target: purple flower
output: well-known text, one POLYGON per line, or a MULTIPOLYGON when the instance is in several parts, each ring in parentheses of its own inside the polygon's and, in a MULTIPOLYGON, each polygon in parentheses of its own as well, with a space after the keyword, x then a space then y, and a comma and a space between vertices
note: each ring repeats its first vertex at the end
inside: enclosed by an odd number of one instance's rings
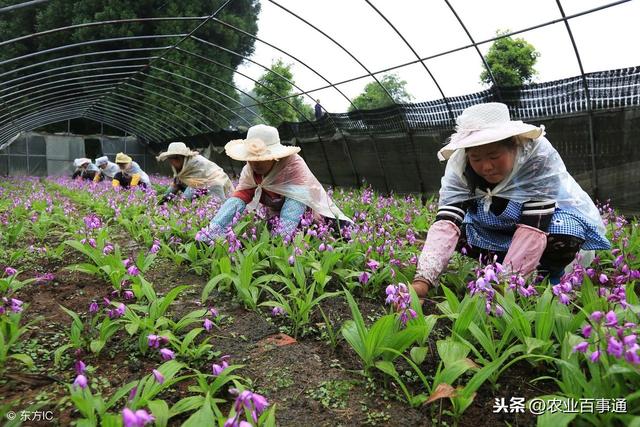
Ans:
POLYGON ((288 262, 290 265, 294 265, 295 261, 295 259, 293 255, 292 255, 288 258, 288 262))
POLYGON ((608 326, 612 326, 617 325, 618 322, 617 317, 614 311, 610 310, 605 316, 605 321, 606 319, 605 325, 608 326))
POLYGON ((402 282, 397 285, 388 285, 385 291, 387 295, 385 302, 388 304, 393 305, 396 311, 400 312, 400 320, 403 327, 405 326, 410 317, 414 318, 418 315, 411 307, 411 296, 406 285, 402 282))
POLYGON ((121 317, 125 314, 126 310, 126 307, 124 303, 120 303, 117 308, 108 311, 108 316, 112 319, 121 317))
POLYGON ((579 352, 584 353, 587 351, 589 343, 585 341, 582 342, 574 346, 572 351, 575 352, 579 352))
POLYGON ((166 361, 170 360, 175 359, 175 353, 171 350, 166 348, 162 348, 159 352, 162 359, 166 361))
POLYGON ((209 331, 212 329, 213 325, 214 325, 212 321, 207 318, 205 318, 203 322, 203 325, 206 330, 209 331))
POLYGON ((324 242, 320 244, 318 250, 321 252, 325 251, 326 247, 325 243, 324 242))
POLYGON ((637 336, 634 334, 630 334, 632 335, 628 335, 623 338, 623 343, 628 346, 633 346, 635 343, 636 345, 636 340, 637 336))
POLYGON ((230 356, 226 355, 221 357, 221 363, 212 365, 212 373, 215 377, 219 375, 229 366, 227 360, 230 356))
POLYGON ((153 375, 158 383, 161 384, 164 382, 164 376, 159 370, 155 369, 152 370, 153 375))
POLYGON ((219 315, 219 314, 218 310, 212 307, 213 308, 209 308, 209 312, 210 314, 214 319, 218 317, 219 315))
POLYGON ((87 386, 87 379, 83 374, 79 374, 73 383, 73 387, 76 388, 80 387, 78 388, 85 389, 87 386))
POLYGON ((137 410, 135 414, 141 427, 145 425, 154 421, 156 419, 150 414, 144 410, 137 410))
POLYGON ((106 255, 110 254, 114 250, 114 246, 110 244, 107 244, 103 249, 103 254, 106 255))
POLYGON ((21 312, 22 311, 22 307, 23 301, 13 298, 12 297, 10 301, 11 304, 10 309, 15 313, 21 312))
POLYGON ((626 350, 624 354, 627 361, 634 364, 640 364, 640 353, 639 355, 640 346, 637 344, 633 344, 631 347, 626 350))
POLYGON ((45 273, 45 274, 37 276, 36 278, 36 282, 41 284, 41 283, 53 281, 55 277, 56 276, 52 273, 45 273))
POLYGON ((596 362, 599 360, 600 356, 600 352, 599 350, 595 350, 589 357, 590 361, 595 363, 596 362))
POLYGON ((246 390, 239 394, 235 401, 234 406, 236 413, 235 417, 227 420, 224 426, 245 426, 239 419, 239 417, 243 409, 249 412, 254 424, 256 424, 259 416, 266 408, 269 404, 265 397, 259 394, 246 390))
POLYGON ((272 309, 272 316, 278 316, 285 315, 285 311, 282 307, 278 306, 277 306, 272 309))
POLYGON ((138 424, 138 420, 134 412, 128 408, 124 408, 122 412, 123 419, 123 423, 124 427, 136 427, 140 424, 138 424))
POLYGON ((607 342, 608 343, 607 347, 607 351, 609 354, 618 358, 622 357, 623 351, 623 346, 621 342, 615 338, 610 336, 607 342))
POLYGON ((363 285, 364 285, 369 281, 370 275, 370 274, 366 272, 362 272, 362 273, 359 277, 359 282, 363 285))
POLYGON ((160 248, 160 241, 155 239, 149 251, 151 254, 155 254, 159 252, 160 248))
POLYGON ((158 336, 153 334, 149 334, 147 337, 148 341, 148 346, 154 348, 159 348, 160 343, 159 342, 159 338, 158 336))
POLYGON ((594 322, 600 322, 604 316, 604 314, 600 311, 596 311, 592 313, 590 317, 594 322))
POLYGON ((589 324, 587 324, 583 326, 582 330, 582 334, 585 338, 589 338, 590 335, 592 331, 592 326, 589 324))
POLYGON ((502 317, 504 314, 504 310, 500 305, 496 304, 495 309, 495 315, 498 317, 502 317))
POLYGON ((169 340, 167 337, 150 334, 150 335, 147 336, 148 342, 149 347, 154 348, 158 348, 162 345, 168 344, 169 340))
POLYGON ((144 410, 138 410, 134 413, 131 409, 125 407, 122 413, 123 419, 123 423, 124 427, 142 427, 154 421, 155 418, 144 410))
POLYGON ((599 281, 602 285, 603 284, 607 283, 609 279, 608 278, 604 273, 601 273, 599 276, 599 281))
POLYGON ((76 360, 74 367, 75 370, 77 375, 79 375, 84 374, 86 370, 86 366, 84 362, 80 360, 76 360))
POLYGON ((371 260, 367 261, 367 266, 371 271, 375 271, 380 267, 380 263, 377 261, 373 259, 369 259, 371 260))
POLYGON ((4 271, 5 275, 8 276, 12 276, 16 274, 17 274, 17 270, 11 267, 6 267, 4 271))
POLYGON ((90 230, 93 229, 97 229, 101 227, 102 226, 100 218, 96 215, 95 214, 91 214, 85 217, 84 216, 84 221, 86 228, 90 230))
POLYGON ((126 290, 123 292, 123 296, 125 300, 128 300, 134 298, 134 293, 130 290, 126 290))
POLYGON ((127 269, 127 273, 132 276, 137 276, 140 272, 136 265, 132 264, 127 269))

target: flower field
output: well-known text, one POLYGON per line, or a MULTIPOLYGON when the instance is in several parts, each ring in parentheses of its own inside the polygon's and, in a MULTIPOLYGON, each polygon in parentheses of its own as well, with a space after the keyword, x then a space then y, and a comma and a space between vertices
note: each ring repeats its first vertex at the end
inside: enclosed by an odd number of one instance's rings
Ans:
MULTIPOLYGON (((333 191, 332 198, 355 223, 343 229, 304 218, 299 232, 290 240, 272 236, 262 211, 236 217, 224 243, 210 247, 197 244, 193 238, 217 211, 220 202, 210 197, 158 206, 156 190, 114 191, 109 184, 72 181, 68 179, 5 178, 0 186, 0 415, 5 425, 202 426, 504 425, 579 426, 640 426, 640 306, 636 284, 640 279, 640 233, 637 222, 620 217, 609 205, 601 206, 613 250, 598 253, 589 266, 577 265, 554 286, 543 278, 504 277, 499 264, 483 265, 458 253, 422 308, 410 286, 426 233, 435 216, 436 202, 421 203, 416 197, 381 197, 370 189, 333 191)), ((154 183, 170 181, 157 177, 154 183)))

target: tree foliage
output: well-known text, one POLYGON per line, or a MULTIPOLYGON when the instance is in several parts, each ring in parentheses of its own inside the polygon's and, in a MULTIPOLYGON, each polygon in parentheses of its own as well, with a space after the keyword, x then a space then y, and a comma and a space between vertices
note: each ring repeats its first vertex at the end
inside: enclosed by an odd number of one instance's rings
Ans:
POLYGON ((389 92, 391 98, 379 84, 375 81, 367 84, 362 93, 352 100, 354 106, 350 106, 349 111, 353 111, 354 109, 367 110, 385 107, 390 105, 404 103, 409 103, 413 98, 406 90, 406 81, 401 79, 397 74, 385 74, 379 81, 382 86, 389 92))
MULTIPOLYGON (((124 105, 138 113, 134 119, 119 111, 120 120, 137 120, 136 125, 149 128, 157 127, 174 128, 186 135, 228 126, 232 118, 239 119, 231 110, 239 107, 238 95, 233 85, 233 75, 243 56, 251 56, 255 40, 213 20, 198 29, 193 36, 160 59, 152 60, 194 29, 203 19, 145 21, 94 25, 54 32, 5 45, 0 52, 0 62, 39 51, 36 56, 18 59, 3 65, 1 73, 16 71, 5 76, 7 80, 57 67, 67 67, 63 70, 38 75, 38 84, 49 83, 49 92, 54 92, 55 82, 64 79, 77 79, 69 89, 68 99, 90 94, 91 86, 103 79, 117 86, 95 104, 93 109, 96 113, 102 108, 116 109, 124 105), (45 60, 55 60, 47 64, 19 71, 23 67, 45 60), (106 76, 112 73, 120 73, 141 70, 131 76, 106 76), (133 40, 123 40, 122 37, 139 37, 133 40), (47 54, 47 49, 58 49, 47 54), (141 67, 153 61, 150 67, 141 67), (70 72, 64 76, 55 74, 70 72)), ((0 22, 0 39, 8 40, 35 32, 92 22, 138 18, 187 17, 206 17, 221 5, 222 1, 207 2, 198 0, 57 0, 7 13, 0 22)), ((258 0, 233 0, 215 17, 251 34, 257 34, 257 18, 260 8, 258 0)), ((18 99, 14 108, 30 105, 34 112, 37 108, 37 102, 65 95, 43 92, 18 99)), ((16 2, 0 0, 0 7, 16 2)))
MULTIPOLYGON (((486 56, 484 57, 491 70, 498 86, 520 86, 525 83, 529 83, 537 73, 534 67, 540 54, 532 44, 528 43, 525 39, 521 38, 504 37, 495 41, 491 46, 486 56)), ((483 83, 492 84, 491 77, 485 68, 481 73, 480 78, 483 83)), ((502 31, 498 30, 495 35, 500 36, 509 33, 509 30, 502 31)))
POLYGON ((313 119, 313 108, 304 102, 302 96, 291 96, 294 92, 294 84, 293 75, 291 71, 291 64, 285 64, 281 59, 274 61, 270 69, 262 75, 255 86, 254 91, 258 98, 262 103, 259 107, 262 116, 268 125, 277 126, 284 121, 293 122, 313 119))

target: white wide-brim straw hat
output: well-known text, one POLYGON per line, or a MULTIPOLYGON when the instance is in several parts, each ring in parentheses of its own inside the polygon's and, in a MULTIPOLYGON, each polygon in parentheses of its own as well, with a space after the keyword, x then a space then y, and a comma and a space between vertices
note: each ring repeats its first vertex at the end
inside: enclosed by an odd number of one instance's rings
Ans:
POLYGON ((90 163, 91 161, 90 159, 86 158, 76 158, 73 163, 74 167, 78 168, 85 164, 90 163))
POLYGON ((233 159, 240 161, 258 161, 277 160, 299 152, 302 148, 293 146, 285 146, 281 144, 278 131, 276 128, 264 125, 257 125, 249 128, 246 139, 242 140, 235 140, 228 142, 225 146, 226 154, 233 159))
POLYGON ((507 105, 500 103, 483 103, 466 108, 456 120, 456 131, 450 138, 448 144, 438 151, 438 157, 441 161, 449 159, 456 150, 484 145, 503 140, 513 136, 520 136, 525 138, 536 139, 544 134, 544 126, 537 127, 533 125, 511 120, 507 105))
POLYGON ((187 147, 185 143, 181 142, 174 142, 169 144, 167 151, 160 154, 157 158, 158 161, 162 161, 166 159, 171 156, 181 155, 182 156, 194 156, 200 153, 197 151, 193 151, 187 147))

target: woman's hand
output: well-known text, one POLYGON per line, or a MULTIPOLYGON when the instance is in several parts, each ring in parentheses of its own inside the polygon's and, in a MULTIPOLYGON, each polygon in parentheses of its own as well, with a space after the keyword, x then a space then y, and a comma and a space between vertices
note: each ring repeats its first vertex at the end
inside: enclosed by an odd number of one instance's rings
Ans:
POLYGON ((415 277, 412 283, 412 286, 418 297, 422 302, 427 295, 429 289, 430 289, 431 285, 426 279, 419 277, 415 277))

